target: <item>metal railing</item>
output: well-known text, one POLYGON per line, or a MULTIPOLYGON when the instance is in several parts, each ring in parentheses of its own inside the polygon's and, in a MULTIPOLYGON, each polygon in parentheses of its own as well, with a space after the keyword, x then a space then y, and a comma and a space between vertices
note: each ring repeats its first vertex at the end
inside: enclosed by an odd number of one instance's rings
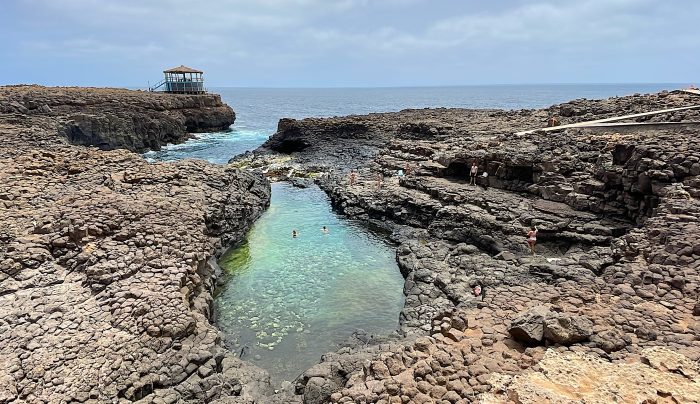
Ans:
POLYGON ((149 87, 149 91, 152 92, 157 90, 165 85, 166 81, 167 80, 163 79, 161 81, 149 87))
POLYGON ((179 81, 175 81, 164 79, 153 85, 148 87, 148 91, 152 92, 159 91, 177 94, 195 94, 206 93, 207 91, 202 79, 179 81))

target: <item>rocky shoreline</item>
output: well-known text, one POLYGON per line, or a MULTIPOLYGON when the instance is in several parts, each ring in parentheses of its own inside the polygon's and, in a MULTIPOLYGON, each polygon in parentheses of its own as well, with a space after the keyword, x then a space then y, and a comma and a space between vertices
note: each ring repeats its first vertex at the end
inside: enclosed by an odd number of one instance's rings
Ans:
POLYGON ((699 368, 700 352, 700 162, 700 109, 691 109, 632 119, 619 128, 578 128, 516 136, 515 132, 544 126, 553 115, 563 124, 699 104, 700 97, 677 91, 599 100, 578 100, 544 109, 515 111, 438 109, 320 119, 281 120, 276 134, 257 151, 232 159, 234 165, 263 170, 268 176, 313 178, 328 194, 336 208, 349 216, 385 227, 399 244, 397 258, 404 277, 406 302, 400 318, 403 337, 331 353, 296 382, 297 398, 307 403, 375 402, 379 403, 548 402, 697 402, 700 398, 699 368), (539 230, 537 256, 531 256, 524 241, 526 229, 535 224, 539 230), (468 185, 471 161, 479 162, 478 186, 468 185), (357 170, 357 185, 347 184, 350 169, 357 170), (484 299, 472 293, 476 284, 485 287, 484 299))
POLYGON ((19 85, 3 87, 0 102, 0 112, 7 123, 41 125, 51 134, 45 139, 31 139, 33 144, 40 140, 46 147, 55 142, 55 132, 72 144, 98 147, 103 150, 125 149, 141 153, 150 150, 160 150, 161 146, 171 143, 180 143, 190 138, 191 133, 226 130, 235 122, 235 113, 231 107, 223 103, 218 94, 188 95, 179 95, 111 88, 53 87, 19 85))
POLYGON ((0 403, 119 402, 266 402, 262 398, 273 392, 265 371, 238 359, 222 347, 220 332, 210 322, 213 289, 218 275, 215 258, 225 247, 239 240, 269 204, 270 184, 260 175, 200 161, 149 164, 129 150, 142 151, 189 138, 188 132, 225 129, 234 121, 234 112, 215 95, 183 96, 114 89, 50 88, 34 86, 0 86, 0 239, 0 403))
POLYGON ((598 100, 578 100, 544 109, 522 111, 430 109, 323 119, 281 120, 276 134, 259 149, 222 166, 196 161, 148 164, 135 153, 186 140, 191 132, 226 129, 236 116, 216 95, 177 96, 126 90, 0 86, 0 239, 0 403, 30 402, 413 403, 517 402, 695 402, 700 400, 700 244, 700 123, 700 110, 692 109, 634 119, 659 125, 567 130, 518 136, 512 133, 542 126, 553 115, 563 124, 651 110, 700 104, 700 97, 676 92, 598 100), (220 332, 211 324, 212 293, 219 275, 215 257, 227 246, 239 240, 269 204, 270 186, 259 170, 271 177, 318 182, 339 212, 387 229, 396 243, 406 299, 397 336, 373 336, 329 354, 286 389, 275 391, 266 372, 223 349, 220 332), (528 255, 523 232, 533 224, 540 229, 537 256, 528 255), (478 186, 468 185, 468 167, 473 160, 479 163, 478 186), (347 184, 350 169, 357 170, 357 185, 347 184), (471 293, 477 284, 485 288, 484 299, 471 293))

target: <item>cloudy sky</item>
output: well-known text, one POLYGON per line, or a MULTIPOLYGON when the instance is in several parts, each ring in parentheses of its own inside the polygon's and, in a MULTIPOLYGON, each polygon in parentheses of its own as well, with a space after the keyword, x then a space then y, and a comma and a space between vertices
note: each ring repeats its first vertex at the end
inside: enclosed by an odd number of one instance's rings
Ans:
POLYGON ((691 0, 221 0, 2 0, 0 7, 0 84, 35 83, 51 85, 142 86, 160 79, 163 69, 182 64, 203 69, 209 86, 325 87, 334 86, 402 86, 525 83, 606 83, 635 82, 692 83, 700 80, 700 0, 691 0))

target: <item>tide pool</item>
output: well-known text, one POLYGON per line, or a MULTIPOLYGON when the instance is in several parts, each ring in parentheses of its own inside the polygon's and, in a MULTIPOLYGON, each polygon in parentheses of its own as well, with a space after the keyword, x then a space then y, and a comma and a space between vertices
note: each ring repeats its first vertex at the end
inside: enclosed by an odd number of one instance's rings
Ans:
POLYGON ((403 279, 396 264, 394 249, 381 238, 359 224, 335 215, 325 194, 316 187, 301 189, 279 183, 272 185, 272 205, 255 224, 242 244, 224 254, 219 262, 229 278, 216 297, 217 324, 225 334, 227 346, 238 353, 244 351, 243 359, 250 361, 269 371, 274 381, 291 380, 319 361, 321 355, 334 350, 358 329, 377 335, 387 335, 397 328, 399 313, 403 305, 403 279), (292 230, 298 230, 298 237, 292 238, 292 230), (321 232, 322 226, 328 226, 328 233, 321 232))

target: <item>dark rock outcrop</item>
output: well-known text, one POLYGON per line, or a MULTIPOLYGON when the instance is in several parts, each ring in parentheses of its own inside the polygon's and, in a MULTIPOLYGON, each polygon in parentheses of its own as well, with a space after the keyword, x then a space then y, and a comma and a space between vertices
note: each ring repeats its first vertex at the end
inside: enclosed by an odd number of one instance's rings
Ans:
POLYGON ((555 315, 545 319, 544 339, 554 344, 569 345, 587 340, 593 333, 593 322, 589 320, 586 316, 573 316, 565 313, 555 315))
POLYGON ((97 147, 104 150, 122 148, 133 151, 159 150, 162 145, 183 142, 191 137, 190 133, 227 130, 235 121, 235 113, 217 94, 187 95, 156 93, 110 88, 93 88, 89 89, 70 87, 49 88, 38 86, 6 86, 0 95, 0 113, 52 118, 52 122, 58 132, 73 144, 97 147))
POLYGON ((536 306, 514 318, 509 328, 509 332, 514 339, 530 344, 542 342, 544 336, 545 326, 545 322, 551 314, 548 308, 541 306, 536 306))

